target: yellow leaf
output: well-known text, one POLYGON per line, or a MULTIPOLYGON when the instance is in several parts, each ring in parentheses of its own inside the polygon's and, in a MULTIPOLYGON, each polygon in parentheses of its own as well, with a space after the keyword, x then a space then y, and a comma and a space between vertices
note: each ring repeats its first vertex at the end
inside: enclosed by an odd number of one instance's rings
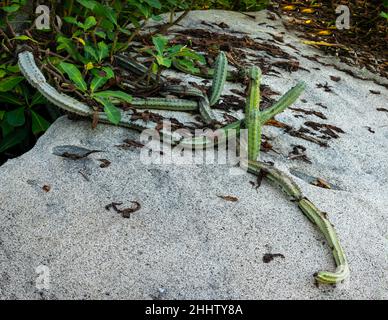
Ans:
POLYGON ((73 38, 75 39, 84 46, 85 46, 85 42, 82 38, 76 37, 73 38))
POLYGON ((94 66, 92 62, 88 62, 85 66, 86 71, 87 70, 90 70, 94 68, 94 66))
POLYGON ((322 30, 318 32, 317 35, 330 35, 333 33, 329 30, 322 30))
POLYGON ((315 12, 315 10, 310 8, 305 8, 300 11, 303 13, 305 13, 310 14, 315 12))
POLYGON ((282 9, 282 10, 287 11, 292 11, 296 9, 296 6, 292 5, 285 5, 287 6, 283 6, 282 9))
POLYGON ((306 19, 305 24, 311 24, 312 22, 312 20, 307 20, 306 19))
POLYGON ((343 47, 343 46, 338 44, 330 43, 323 41, 310 41, 306 40, 301 42, 308 45, 311 45, 324 46, 333 47, 343 47))

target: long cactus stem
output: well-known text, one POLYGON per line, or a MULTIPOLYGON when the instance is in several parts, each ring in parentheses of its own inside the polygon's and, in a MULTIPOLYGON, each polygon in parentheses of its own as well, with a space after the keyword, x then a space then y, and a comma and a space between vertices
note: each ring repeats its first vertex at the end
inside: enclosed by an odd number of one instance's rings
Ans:
MULTIPOLYGON (((199 71, 194 71, 183 64, 178 60, 173 60, 172 64, 174 68, 178 70, 187 74, 191 74, 191 75, 203 78, 209 79, 213 79, 215 70, 211 68, 207 68, 205 71, 197 70, 199 71)), ((244 74, 244 70, 239 70, 239 72, 232 73, 234 72, 227 71, 226 80, 232 81, 237 79, 235 78, 243 78, 244 74)))
POLYGON ((217 121, 215 114, 211 108, 207 97, 203 97, 198 100, 199 111, 203 120, 204 120, 206 124, 211 124, 217 121))
POLYGON ((263 124, 272 118, 276 115, 282 112, 288 107, 294 103, 305 89, 306 85, 305 82, 301 81, 296 86, 292 88, 281 97, 273 106, 268 109, 267 109, 262 112, 261 123, 263 124))
POLYGON ((260 94, 261 72, 260 68, 256 67, 252 67, 249 71, 249 79, 248 96, 246 101, 245 114, 246 119, 245 120, 248 131, 248 160, 256 160, 259 155, 261 143, 261 114, 259 109, 260 103, 260 94))
POLYGON ((214 76, 212 81, 211 94, 209 98, 209 102, 210 106, 213 106, 219 99, 222 93, 224 85, 226 80, 227 74, 228 61, 224 52, 222 51, 221 51, 218 56, 215 62, 214 71, 214 76))
POLYGON ((287 175, 285 173, 269 164, 259 161, 254 161, 250 160, 248 163, 248 172, 256 175, 260 174, 261 169, 266 173, 266 178, 281 188, 283 192, 294 200, 299 201, 303 199, 303 195, 298 185, 287 175))
POLYGON ((350 272, 346 257, 337 237, 335 229, 327 218, 325 213, 321 212, 311 201, 304 197, 303 193, 295 182, 288 175, 268 164, 258 161, 248 161, 248 171, 256 175, 260 174, 261 169, 266 173, 266 177, 271 181, 275 183, 290 197, 298 202, 298 206, 304 214, 311 222, 317 226, 327 240, 328 244, 332 250, 334 260, 336 264, 337 268, 335 272, 325 271, 319 271, 314 275, 317 282, 324 284, 336 284, 348 278, 350 272))
POLYGON ((324 271, 320 271, 315 274, 315 278, 319 283, 330 284, 334 284, 340 282, 344 280, 348 277, 350 272, 346 256, 340 244, 335 230, 333 226, 327 218, 325 213, 321 212, 313 203, 306 198, 301 199, 298 204, 299 207, 302 211, 318 228, 323 234, 332 250, 333 255, 337 268, 335 272, 324 271))

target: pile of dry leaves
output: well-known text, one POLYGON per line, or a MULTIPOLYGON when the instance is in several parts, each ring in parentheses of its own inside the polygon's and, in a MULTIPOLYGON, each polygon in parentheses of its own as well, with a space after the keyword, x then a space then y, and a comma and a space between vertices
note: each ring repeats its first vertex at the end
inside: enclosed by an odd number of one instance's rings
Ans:
POLYGON ((316 46, 328 53, 337 55, 343 61, 349 64, 356 65, 364 67, 373 72, 378 73, 384 77, 388 77, 388 20, 379 14, 385 10, 382 0, 354 0, 350 1, 332 0, 322 1, 300 0, 294 1, 278 0, 273 2, 272 10, 284 17, 288 17, 287 27, 301 31, 306 39, 306 43, 316 46), (336 28, 336 20, 339 16, 336 12, 336 8, 340 5, 346 5, 350 10, 350 28, 340 30, 336 28))

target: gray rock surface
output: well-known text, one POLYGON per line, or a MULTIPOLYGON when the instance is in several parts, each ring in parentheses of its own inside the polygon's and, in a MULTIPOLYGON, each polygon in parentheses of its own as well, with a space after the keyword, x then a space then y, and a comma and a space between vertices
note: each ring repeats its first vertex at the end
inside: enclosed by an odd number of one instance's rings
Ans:
MULTIPOLYGON (((313 56, 319 52, 302 44, 296 36, 287 33, 278 46, 298 57, 301 66, 311 71, 300 70, 289 73, 280 70, 282 76, 264 75, 264 83, 282 94, 299 80, 308 81, 308 87, 301 100, 293 107, 322 112, 327 119, 322 119, 293 110, 288 110, 276 118, 298 130, 307 120, 333 125, 343 130, 337 139, 329 139, 327 148, 288 134, 281 128, 266 126, 264 132, 275 149, 262 156, 294 176, 307 196, 328 215, 336 228, 349 260, 351 271, 351 279, 335 288, 314 285, 313 274, 319 270, 334 270, 331 253, 323 238, 295 206, 276 188, 265 182, 256 191, 249 182, 256 178, 248 174, 231 174, 229 165, 147 164, 140 161, 141 148, 117 148, 126 139, 138 139, 138 133, 105 124, 92 131, 89 123, 82 121, 74 122, 64 118, 59 119, 27 154, 9 161, 0 168, 0 299, 268 299, 388 299, 388 212, 388 113, 376 109, 387 108, 388 89, 371 81, 357 79, 331 66, 326 66, 301 56, 313 56), (62 158, 51 154, 53 148, 62 145, 75 145, 105 151, 77 161, 62 158), (105 206, 113 202, 123 202, 122 208, 131 206, 131 201, 138 201, 142 208, 127 219, 105 206), (303 145, 310 163, 288 157, 294 145, 303 145), (313 186, 309 182, 320 177, 334 186, 330 190, 313 186), (264 264, 262 256, 267 253, 280 253, 284 256, 264 264), (219 195, 231 195, 238 198, 237 202, 224 201, 219 195), (316 86, 327 82, 332 88, 330 93, 316 86), (102 157, 112 163, 106 168, 100 167, 102 157), (340 76, 340 82, 333 82, 329 76, 340 76), (373 95, 369 90, 381 91, 373 95)), ((255 38, 274 41, 271 34, 280 35, 284 30, 280 21, 266 20, 266 12, 257 13, 256 21, 237 13, 217 11, 191 13, 181 26, 211 28, 200 24, 201 19, 214 23, 225 21, 234 32, 246 32, 255 38)), ((325 57, 325 62, 339 63, 333 58, 325 57)), ((310 136, 318 138, 324 133, 313 132, 310 136)), ((228 32, 215 26, 214 31, 228 32)))

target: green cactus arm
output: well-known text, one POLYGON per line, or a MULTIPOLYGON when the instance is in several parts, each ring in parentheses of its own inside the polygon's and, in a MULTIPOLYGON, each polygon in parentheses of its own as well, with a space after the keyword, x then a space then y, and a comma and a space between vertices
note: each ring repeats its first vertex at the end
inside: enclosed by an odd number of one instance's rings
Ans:
POLYGON ((246 101, 245 114, 245 124, 248 130, 248 160, 256 160, 259 155, 261 143, 261 113, 259 109, 260 101, 260 94, 261 72, 260 68, 255 66, 250 68, 248 72, 249 77, 248 94, 246 101))
MULTIPOLYGON (((136 98, 134 97, 131 102, 130 105, 134 106, 137 109, 155 109, 177 111, 194 111, 198 110, 198 102, 194 101, 182 99, 166 98, 158 98, 154 97, 146 98, 136 98)), ((121 101, 116 99, 111 101, 115 104, 123 103, 121 101)))
POLYGON ((302 211, 318 228, 323 234, 332 250, 334 259, 337 266, 336 272, 320 271, 315 274, 315 278, 319 283, 330 284, 335 284, 340 282, 348 278, 350 271, 346 256, 342 247, 340 244, 334 228, 330 222, 326 217, 326 215, 322 212, 312 203, 308 199, 304 198, 305 199, 300 200, 298 204, 299 207, 302 211))
POLYGON ((231 137, 237 137, 239 133, 242 124, 242 120, 238 120, 221 128, 217 129, 214 133, 212 137, 206 136, 207 135, 186 138, 182 139, 179 143, 180 146, 184 148, 199 149, 204 149, 212 147, 224 143, 231 137))
POLYGON ((274 117, 276 115, 280 113, 295 102, 305 89, 306 87, 306 83, 302 81, 292 88, 281 97, 273 106, 268 109, 264 110, 262 113, 262 124, 263 124, 274 117))
POLYGON ((246 116, 250 114, 252 110, 259 110, 260 102, 260 87, 262 75, 261 69, 256 66, 249 68, 248 73, 249 80, 248 87, 248 93, 246 101, 245 110, 245 114, 246 116))
POLYGON ((209 101, 207 97, 203 97, 198 100, 198 104, 199 110, 200 113, 202 118, 206 124, 211 124, 216 122, 217 120, 216 116, 214 112, 210 107, 209 101))
MULTIPOLYGON (((179 62, 179 60, 173 60, 172 64, 174 68, 178 70, 187 74, 191 74, 191 75, 203 78, 209 79, 213 79, 215 70, 213 68, 209 68, 205 71, 207 72, 199 71, 196 72, 191 69, 188 68, 184 65, 179 62)), ((242 78, 245 74, 243 70, 236 72, 227 71, 226 80, 229 81, 233 81, 237 79, 235 78, 242 78)))
POLYGON ((228 61, 224 52, 222 51, 221 50, 215 62, 214 70, 214 74, 212 82, 211 93, 209 100, 210 106, 214 105, 219 99, 222 93, 225 84, 227 73, 228 61))
POLYGON ((260 111, 258 110, 252 110, 250 114, 247 119, 248 119, 248 160, 257 160, 258 157, 260 152, 261 142, 261 133, 262 135, 261 129, 262 131, 261 118, 260 111))
POLYGON ((260 161, 248 160, 248 172, 258 175, 262 169, 266 174, 267 179, 273 183, 279 186, 288 196, 297 201, 303 199, 303 195, 298 185, 285 173, 269 164, 260 161))
POLYGON ((258 175, 262 169, 266 174, 266 178, 275 183, 289 196, 298 202, 298 206, 306 217, 314 224, 315 224, 322 233, 327 241, 332 251, 333 257, 337 267, 336 272, 324 271, 319 271, 314 276, 318 283, 327 284, 335 284, 345 280, 349 277, 350 271, 346 256, 342 247, 340 244, 334 228, 324 213, 319 210, 313 203, 306 198, 304 196, 297 184, 286 174, 270 165, 259 161, 248 161, 248 172, 258 175))

